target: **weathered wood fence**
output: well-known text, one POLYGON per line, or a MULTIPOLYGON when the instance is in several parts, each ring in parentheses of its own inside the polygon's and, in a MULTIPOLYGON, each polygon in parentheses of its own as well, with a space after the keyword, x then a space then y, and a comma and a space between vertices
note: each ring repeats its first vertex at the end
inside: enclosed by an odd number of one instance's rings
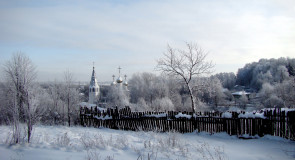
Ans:
POLYGON ((130 108, 126 107, 122 109, 109 109, 101 111, 95 107, 90 109, 86 107, 80 107, 80 121, 82 126, 104 127, 114 129, 140 131, 138 130, 149 131, 157 131, 161 132, 174 131, 182 133, 186 133, 195 131, 199 132, 203 132, 203 131, 211 133, 225 132, 231 135, 236 135, 240 137, 246 137, 270 135, 277 136, 293 140, 295 140, 295 111, 284 111, 279 108, 275 109, 263 110, 259 112, 249 114, 233 112, 229 113, 211 112, 205 112, 203 113, 199 112, 195 113, 189 112, 177 112, 173 111, 163 112, 132 112, 130 108))

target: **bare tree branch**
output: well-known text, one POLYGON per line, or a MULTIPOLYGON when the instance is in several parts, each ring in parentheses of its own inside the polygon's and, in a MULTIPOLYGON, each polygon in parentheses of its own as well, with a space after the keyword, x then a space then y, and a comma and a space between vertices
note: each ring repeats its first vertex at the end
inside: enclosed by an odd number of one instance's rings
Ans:
POLYGON ((164 57, 163 58, 158 60, 157 70, 161 71, 166 74, 178 77, 180 77, 186 85, 189 91, 192 103, 192 109, 194 113, 195 111, 195 105, 193 92, 193 88, 191 85, 191 80, 194 78, 199 77, 205 74, 209 74, 212 72, 212 68, 215 66, 213 64, 210 60, 209 62, 205 61, 207 56, 207 52, 206 54, 197 44, 190 43, 186 43, 186 49, 183 49, 185 50, 171 48, 169 44, 167 47, 167 51, 163 53, 164 57))

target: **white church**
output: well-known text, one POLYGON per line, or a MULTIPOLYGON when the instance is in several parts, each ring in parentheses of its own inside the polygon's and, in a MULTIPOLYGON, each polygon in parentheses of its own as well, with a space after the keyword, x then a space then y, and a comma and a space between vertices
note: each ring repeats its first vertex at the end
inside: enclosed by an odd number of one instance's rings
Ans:
POLYGON ((95 103, 99 102, 100 92, 100 86, 99 88, 98 82, 96 78, 96 75, 94 65, 93 68, 90 84, 89 87, 89 99, 88 103, 91 104, 97 104, 95 103))
MULTIPOLYGON (((84 105, 91 106, 95 106, 99 105, 100 101, 101 94, 100 93, 100 87, 98 84, 97 78, 96 77, 95 68, 93 65, 93 70, 92 72, 91 79, 89 87, 89 97, 88 104, 87 104, 84 102, 81 103, 82 106, 86 106, 84 105)), ((128 88, 127 75, 124 76, 125 80, 123 82, 123 78, 121 76, 121 67, 119 67, 119 75, 116 81, 115 80, 115 75, 111 76, 113 77, 113 82, 109 85, 112 87, 117 87, 124 90, 125 91, 129 91, 128 88)))

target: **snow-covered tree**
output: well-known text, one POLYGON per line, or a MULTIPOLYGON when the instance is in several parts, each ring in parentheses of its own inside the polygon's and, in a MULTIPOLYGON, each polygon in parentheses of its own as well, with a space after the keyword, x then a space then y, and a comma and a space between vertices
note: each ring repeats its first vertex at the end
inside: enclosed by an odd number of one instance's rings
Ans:
POLYGON ((208 80, 209 84, 209 85, 207 89, 207 93, 209 98, 208 102, 212 104, 216 107, 217 107, 219 103, 223 101, 225 98, 225 94, 223 92, 223 88, 220 81, 218 80, 220 79, 215 78, 211 78, 208 80))
POLYGON ((141 97, 137 100, 139 101, 135 104, 132 104, 131 106, 134 111, 145 111, 150 110, 150 107, 149 107, 144 99, 144 98, 141 97))
POLYGON ((193 94, 193 90, 194 88, 198 88, 198 86, 192 86, 191 82, 193 78, 202 76, 202 75, 210 73, 214 65, 210 62, 205 61, 207 56, 207 52, 206 54, 198 45, 190 43, 186 43, 186 48, 185 50, 175 49, 171 47, 168 44, 167 50, 164 54, 164 57, 158 61, 157 69, 171 76, 174 76, 180 78, 187 88, 191 99, 192 109, 193 112, 195 112, 195 98, 193 94))
POLYGON ((64 89, 63 84, 59 82, 55 81, 51 84, 49 84, 48 89, 46 89, 48 96, 48 98, 47 98, 50 104, 47 109, 46 113, 42 118, 42 122, 48 124, 63 124, 64 120, 64 113, 65 113, 64 109, 65 103, 62 98, 63 97, 64 89))
POLYGON ((240 98, 237 100, 240 106, 240 107, 245 109, 248 102, 249 101, 247 96, 244 94, 242 94, 240 98))
POLYGON ((283 103, 282 107, 295 108, 295 77, 292 77, 292 79, 283 81, 284 82, 275 84, 275 92, 276 96, 282 100, 283 102, 283 103))
POLYGON ((128 91, 124 90, 122 86, 111 86, 109 89, 108 93, 107 94, 107 99, 110 105, 110 107, 114 107, 116 106, 120 108, 124 108, 125 106, 129 106, 129 100, 128 91))
POLYGON ((295 65, 295 59, 285 58, 280 58, 278 59, 261 59, 257 62, 250 63, 245 65, 244 67, 239 69, 237 75, 237 84, 240 85, 245 86, 259 90, 261 89, 263 84, 265 83, 269 83, 273 85, 277 83, 281 83, 286 80, 289 80, 292 75, 293 77, 295 65))
POLYGON ((67 118, 68 124, 70 126, 72 121, 71 119, 75 116, 76 116, 78 111, 78 107, 77 107, 80 100, 79 99, 79 93, 77 89, 73 85, 73 77, 72 73, 68 70, 64 72, 64 82, 65 82, 63 86, 64 90, 63 94, 62 95, 62 101, 63 99, 66 105, 67 114, 67 118))
POLYGON ((171 98, 165 97, 163 98, 156 98, 153 104, 152 109, 154 111, 158 111, 156 112, 163 111, 167 111, 174 110, 174 106, 171 100, 169 99, 171 98))
POLYGON ((261 98, 261 103, 266 107, 283 107, 294 108, 295 106, 295 80, 291 79, 283 81, 282 83, 277 83, 274 85, 272 85, 268 83, 266 83, 262 85, 262 89, 260 90, 259 94, 261 98))
POLYGON ((216 74, 213 76, 211 77, 215 77, 219 79, 223 87, 229 89, 229 90, 234 88, 236 81, 236 77, 234 73, 232 72, 228 73, 220 73, 216 74))
POLYGON ((138 103, 139 98, 143 98, 148 105, 152 107, 154 100, 158 97, 162 97, 160 98, 166 97, 169 95, 169 91, 171 91, 168 85, 169 80, 165 77, 157 76, 156 75, 152 73, 145 72, 143 73, 137 73, 133 75, 129 81, 131 85, 130 86, 130 99, 131 103, 138 103))
POLYGON ((11 60, 7 61, 4 66, 4 72, 6 80, 9 93, 11 99, 9 109, 11 111, 14 127, 13 133, 14 143, 19 143, 19 123, 24 121, 27 125, 27 131, 28 143, 30 140, 34 123, 34 112, 30 112, 35 109, 33 96, 34 86, 34 81, 36 77, 36 72, 35 67, 31 60, 25 54, 21 53, 17 53, 12 56, 11 60))

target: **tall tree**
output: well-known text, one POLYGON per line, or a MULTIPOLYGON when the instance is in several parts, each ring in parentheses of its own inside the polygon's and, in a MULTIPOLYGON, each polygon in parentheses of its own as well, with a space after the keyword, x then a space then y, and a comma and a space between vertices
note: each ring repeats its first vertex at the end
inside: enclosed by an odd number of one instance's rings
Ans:
POLYGON ((65 101, 67 109, 67 116, 68 124, 70 127, 71 121, 71 117, 75 115, 75 112, 77 112, 77 108, 76 107, 79 101, 79 94, 78 90, 74 87, 73 74, 68 70, 67 69, 64 73, 64 82, 65 80, 63 99, 65 101))
POLYGON ((163 72, 173 76, 180 77, 183 81, 188 89, 192 105, 192 111, 195 112, 195 98, 193 94, 194 89, 198 90, 198 86, 192 86, 191 82, 193 78, 202 76, 202 75, 211 73, 214 66, 211 61, 206 62, 207 53, 203 50, 196 44, 190 43, 186 43, 186 49, 183 50, 179 49, 175 49, 171 47, 168 44, 167 50, 168 51, 164 52, 164 57, 159 60, 158 61, 157 69, 163 72))
POLYGON ((62 84, 56 81, 53 82, 55 83, 50 84, 47 90, 49 96, 48 97, 51 103, 51 104, 48 110, 48 117, 41 117, 45 120, 43 121, 47 121, 46 123, 50 122, 48 123, 52 124, 50 123, 58 124, 60 123, 63 116, 62 114, 64 113, 62 109, 64 108, 62 107, 64 103, 62 100, 62 95, 64 88, 62 84))
POLYGON ((14 143, 19 143, 19 122, 26 122, 27 126, 27 130, 28 142, 30 142, 30 140, 33 124, 34 124, 32 112, 29 112, 32 110, 31 95, 32 90, 34 89, 33 84, 36 77, 36 70, 34 65, 30 59, 30 58, 20 52, 13 55, 12 59, 5 64, 4 67, 5 74, 10 93, 12 95, 13 101, 11 108, 11 110, 13 113, 14 130, 13 135, 14 139, 14 143))

